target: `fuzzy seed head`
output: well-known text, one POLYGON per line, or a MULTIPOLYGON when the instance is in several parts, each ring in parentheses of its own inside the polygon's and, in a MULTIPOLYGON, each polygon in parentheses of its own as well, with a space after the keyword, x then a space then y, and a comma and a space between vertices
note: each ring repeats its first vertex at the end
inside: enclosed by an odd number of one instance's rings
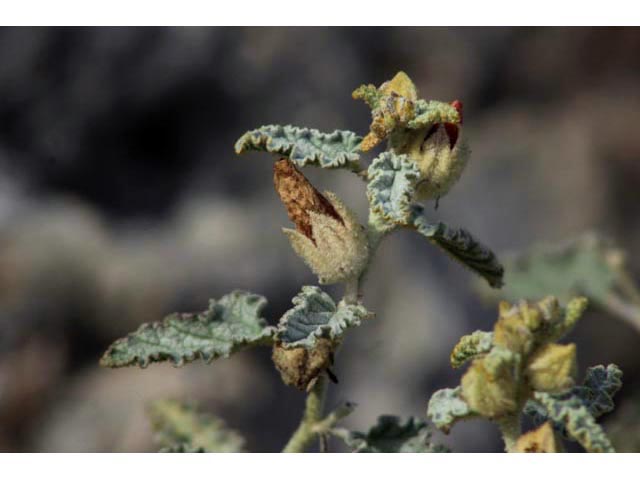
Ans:
POLYGON ((360 274, 367 265, 369 254, 369 247, 364 229, 358 222, 355 214, 351 211, 332 192, 325 192, 326 198, 342 220, 342 223, 326 213, 309 212, 309 224, 313 235, 312 240, 298 230, 283 229, 283 232, 287 235, 294 250, 305 262, 318 277, 321 284, 330 284, 343 282, 360 274))

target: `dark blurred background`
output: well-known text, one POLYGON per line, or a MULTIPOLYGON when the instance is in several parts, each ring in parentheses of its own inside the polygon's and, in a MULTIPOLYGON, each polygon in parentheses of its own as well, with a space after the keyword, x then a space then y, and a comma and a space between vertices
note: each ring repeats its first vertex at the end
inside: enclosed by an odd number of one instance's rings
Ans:
MULTIPOLYGON (((233 143, 244 131, 270 122, 366 133, 370 120, 366 105, 352 101, 349 93, 361 83, 381 83, 403 69, 415 80, 422 97, 443 100, 461 99, 465 106, 465 133, 473 150, 470 166, 433 216, 467 228, 499 253, 541 242, 556 242, 593 229, 611 236, 628 251, 631 271, 640 278, 640 55, 640 29, 543 28, 0 28, 0 451, 152 451, 154 447, 144 408, 152 398, 192 399, 246 435, 251 451, 279 451, 299 421, 304 395, 282 385, 266 350, 245 352, 209 365, 195 363, 179 370, 163 364, 141 369, 103 370, 97 359, 113 339, 170 312, 203 310, 208 300, 240 287, 269 297, 268 320, 276 322, 302 284, 315 284, 315 279, 293 252, 279 229, 290 224, 272 186, 271 157, 257 154, 235 157, 233 143)), ((381 413, 424 416, 429 396, 437 389, 457 384, 460 374, 448 365, 448 352, 462 334, 493 325, 497 308, 483 303, 473 288, 470 274, 409 232, 385 240, 366 289, 366 303, 378 316, 348 337, 335 369, 341 383, 331 388, 329 406, 348 399, 361 405, 346 423, 354 429, 367 429, 381 413)), ((618 398, 619 411, 604 418, 604 425, 612 429, 638 421, 640 333, 610 315, 590 311, 570 338, 578 343, 580 370, 597 363, 617 362, 625 371, 625 385, 618 398)), ((498 451, 502 448, 495 426, 475 420, 456 426, 444 441, 456 451, 498 451)), ((366 203, 363 183, 347 172, 305 171, 319 188, 334 190, 364 218, 366 203)))

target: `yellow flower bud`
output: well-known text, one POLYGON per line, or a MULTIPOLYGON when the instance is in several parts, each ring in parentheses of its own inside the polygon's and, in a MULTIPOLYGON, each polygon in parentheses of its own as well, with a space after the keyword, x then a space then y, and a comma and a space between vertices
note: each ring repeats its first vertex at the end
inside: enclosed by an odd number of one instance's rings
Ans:
POLYGON ((517 399, 518 383, 516 379, 519 360, 518 356, 503 348, 497 347, 483 358, 474 360, 461 380, 462 396, 472 410, 487 418, 495 418, 515 412, 518 408, 517 399))
POLYGON ((526 372, 531 388, 537 391, 548 392, 553 393, 565 390, 573 386, 577 370, 576 357, 576 348, 575 344, 562 345, 556 344, 547 344, 536 351, 530 358, 526 368, 526 372))
POLYGON ((539 427, 520 436, 517 441, 515 446, 514 453, 556 453, 562 451, 562 445, 557 441, 556 435, 550 422, 546 422, 539 427))
POLYGON ((520 305, 510 306, 505 302, 501 302, 499 310, 499 318, 494 327, 494 337, 493 341, 494 345, 501 346, 515 353, 526 356, 530 353, 534 346, 534 336, 527 327, 522 312, 526 312, 525 315, 530 316, 535 315, 527 310, 531 309, 527 303, 521 303, 520 305))
POLYGON ((462 124, 442 123, 433 125, 426 129, 413 131, 405 137, 405 145, 400 148, 394 148, 398 153, 405 154, 415 161, 421 173, 421 179, 417 186, 417 200, 429 200, 443 196, 449 191, 453 184, 457 182, 468 162, 470 151, 462 134, 462 124))

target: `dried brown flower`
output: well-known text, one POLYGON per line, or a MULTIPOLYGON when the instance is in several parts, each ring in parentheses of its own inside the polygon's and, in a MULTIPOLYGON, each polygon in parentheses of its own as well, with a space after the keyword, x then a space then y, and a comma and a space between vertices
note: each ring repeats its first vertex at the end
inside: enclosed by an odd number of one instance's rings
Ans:
POLYGON ((287 210, 288 216, 295 225, 297 230, 315 243, 310 215, 311 212, 329 216, 343 224, 343 220, 331 203, 314 187, 289 159, 283 158, 274 163, 274 181, 275 189, 287 210))

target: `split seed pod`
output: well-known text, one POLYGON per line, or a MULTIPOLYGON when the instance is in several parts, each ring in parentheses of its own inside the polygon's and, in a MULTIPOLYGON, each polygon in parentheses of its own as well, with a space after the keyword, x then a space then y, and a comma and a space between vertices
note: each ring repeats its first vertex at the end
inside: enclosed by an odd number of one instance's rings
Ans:
POLYGON ((294 222, 297 230, 283 229, 295 251, 319 278, 320 284, 329 284, 343 282, 360 274, 368 262, 369 249, 364 229, 358 222, 354 213, 349 210, 335 194, 327 192, 323 195, 309 182, 290 160, 283 158, 274 164, 274 180, 275 188, 287 210, 289 218, 294 222))
POLYGON ((273 349, 272 358, 276 367, 280 373, 283 381, 287 385, 293 386, 301 390, 310 390, 323 372, 331 366, 332 361, 333 345, 329 340, 321 338, 317 340, 315 346, 309 349, 304 347, 286 348, 279 344, 276 344, 273 349))

